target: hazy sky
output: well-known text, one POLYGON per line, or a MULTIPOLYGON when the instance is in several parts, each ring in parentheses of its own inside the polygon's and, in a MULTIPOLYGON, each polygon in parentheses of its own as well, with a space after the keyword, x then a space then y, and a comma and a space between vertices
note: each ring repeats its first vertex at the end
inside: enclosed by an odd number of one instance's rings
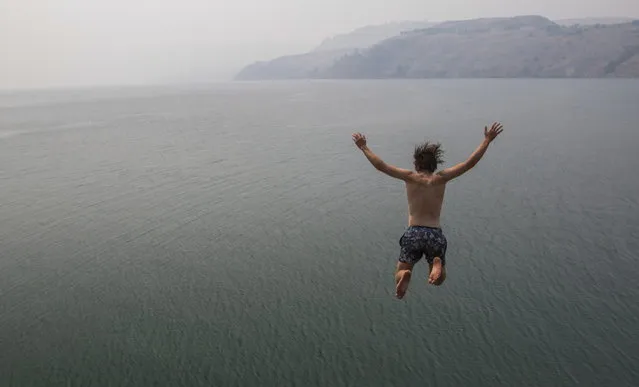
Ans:
POLYGON ((0 89, 14 88, 87 85, 192 82, 228 79, 244 64, 280 55, 308 51, 327 37, 365 25, 404 20, 443 20, 530 14, 539 14, 552 19, 582 17, 623 16, 639 18, 639 0, 282 0, 0 0, 0 89))

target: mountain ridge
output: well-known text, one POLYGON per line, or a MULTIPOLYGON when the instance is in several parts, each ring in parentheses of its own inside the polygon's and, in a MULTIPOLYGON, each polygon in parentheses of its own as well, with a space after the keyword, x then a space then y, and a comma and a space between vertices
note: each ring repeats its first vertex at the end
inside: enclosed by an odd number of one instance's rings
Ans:
POLYGON ((282 57, 266 62, 261 62, 245 67, 235 79, 242 80, 325 78, 451 78, 486 77, 639 77, 639 21, 606 25, 598 23, 562 25, 542 16, 534 15, 524 15, 507 18, 488 18, 446 21, 424 28, 401 31, 396 35, 364 48, 313 51, 309 53, 282 57))

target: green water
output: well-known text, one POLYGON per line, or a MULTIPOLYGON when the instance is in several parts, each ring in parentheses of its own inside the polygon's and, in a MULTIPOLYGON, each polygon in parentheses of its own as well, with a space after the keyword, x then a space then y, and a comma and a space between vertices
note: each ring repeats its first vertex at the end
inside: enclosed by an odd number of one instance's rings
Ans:
POLYGON ((639 83, 635 81, 418 81, 247 83, 178 88, 79 90, 0 93, 0 386, 639 386, 639 265, 636 261, 639 248, 639 155, 639 83), (367 133, 371 148, 387 161, 408 168, 414 143, 427 139, 443 142, 449 165, 464 158, 480 143, 484 124, 500 119, 507 129, 473 171, 448 187, 442 222, 449 243, 447 283, 438 289, 427 285, 425 264, 419 264, 405 301, 394 300, 392 273, 406 219, 406 206, 402 184, 376 172, 350 142, 352 131, 367 133))

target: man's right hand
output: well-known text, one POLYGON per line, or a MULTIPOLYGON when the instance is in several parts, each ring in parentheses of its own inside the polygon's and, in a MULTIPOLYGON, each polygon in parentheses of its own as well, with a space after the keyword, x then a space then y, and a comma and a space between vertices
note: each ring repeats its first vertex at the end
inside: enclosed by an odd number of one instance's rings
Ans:
POLYGON ((362 149, 367 146, 365 145, 367 144, 366 137, 360 133, 354 133, 352 136, 353 140, 355 144, 358 148, 362 149))
POLYGON ((484 130, 485 139, 490 142, 492 142, 503 130, 503 125, 499 123, 495 122, 495 124, 494 122, 489 130, 487 126, 486 126, 484 130))

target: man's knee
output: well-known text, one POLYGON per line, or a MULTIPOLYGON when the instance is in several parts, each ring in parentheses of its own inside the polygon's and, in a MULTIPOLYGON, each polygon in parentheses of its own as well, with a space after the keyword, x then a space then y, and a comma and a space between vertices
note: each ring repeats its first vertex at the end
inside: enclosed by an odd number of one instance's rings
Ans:
POLYGON ((433 285, 438 286, 440 286, 445 282, 446 278, 446 273, 445 269, 444 269, 439 279, 433 283, 433 285))

